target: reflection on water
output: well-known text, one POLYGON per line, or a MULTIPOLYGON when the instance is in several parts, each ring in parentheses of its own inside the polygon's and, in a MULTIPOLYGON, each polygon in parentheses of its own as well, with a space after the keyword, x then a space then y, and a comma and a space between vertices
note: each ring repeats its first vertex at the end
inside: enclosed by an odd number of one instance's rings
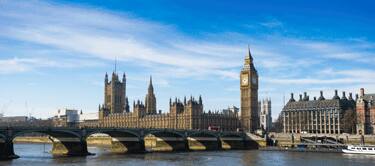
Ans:
POLYGON ((21 158, 9 161, 4 161, 0 162, 0 165, 36 165, 40 166, 63 165, 79 165, 98 166, 141 165, 195 165, 258 165, 262 166, 275 165, 285 166, 294 165, 301 165, 305 166, 316 165, 339 166, 354 165, 363 166, 375 164, 375 155, 355 155, 335 153, 311 153, 289 152, 252 151, 221 151, 199 152, 164 153, 129 154, 119 155, 111 154, 108 149, 95 147, 89 147, 89 151, 96 154, 95 155, 84 157, 62 157, 54 158, 47 152, 51 150, 51 145, 35 144, 15 144, 15 153, 19 155, 21 158))

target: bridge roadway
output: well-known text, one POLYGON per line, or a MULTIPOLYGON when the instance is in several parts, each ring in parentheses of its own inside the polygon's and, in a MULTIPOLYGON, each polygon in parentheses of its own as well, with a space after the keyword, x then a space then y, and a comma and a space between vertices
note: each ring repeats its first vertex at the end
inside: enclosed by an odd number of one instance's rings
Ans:
POLYGON ((219 131, 197 130, 160 129, 138 128, 79 128, 45 127, 0 127, 0 159, 7 159, 18 158, 13 149, 13 140, 18 136, 30 133, 41 133, 49 135, 53 138, 52 155, 77 156, 81 156, 90 155, 87 149, 87 144, 86 139, 93 134, 99 133, 108 134, 112 139, 112 145, 111 150, 115 153, 139 153, 146 152, 148 147, 161 151, 178 151, 201 150, 215 150, 238 149, 254 149, 258 148, 257 142, 248 137, 246 133, 242 132, 227 132, 219 131))

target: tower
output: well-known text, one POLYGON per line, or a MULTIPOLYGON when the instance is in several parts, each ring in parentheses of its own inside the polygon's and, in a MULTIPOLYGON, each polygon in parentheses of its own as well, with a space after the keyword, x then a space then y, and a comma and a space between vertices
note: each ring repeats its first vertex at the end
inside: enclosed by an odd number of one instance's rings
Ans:
POLYGON ((126 76, 124 72, 122 80, 121 82, 116 72, 113 72, 112 75, 111 81, 108 80, 108 76, 106 72, 105 79, 105 84, 104 88, 105 92, 104 96, 104 107, 110 111, 110 113, 122 113, 129 110, 125 110, 129 107, 128 106, 126 95, 126 76))
POLYGON ((254 132, 258 127, 259 123, 258 108, 258 74, 253 63, 253 58, 250 51, 250 48, 248 48, 248 53, 245 59, 245 62, 243 67, 240 73, 240 82, 241 104, 241 120, 242 128, 246 131, 254 132))
POLYGON ((150 80, 148 89, 148 93, 145 98, 145 104, 146 110, 146 114, 155 114, 157 113, 156 106, 156 98, 154 93, 154 89, 152 83, 152 78, 150 75, 150 80))
POLYGON ((271 99, 267 98, 263 100, 261 101, 263 102, 259 102, 258 109, 259 109, 260 125, 259 127, 264 130, 268 132, 269 130, 272 126, 272 118, 271 113, 272 115, 271 108, 271 99))

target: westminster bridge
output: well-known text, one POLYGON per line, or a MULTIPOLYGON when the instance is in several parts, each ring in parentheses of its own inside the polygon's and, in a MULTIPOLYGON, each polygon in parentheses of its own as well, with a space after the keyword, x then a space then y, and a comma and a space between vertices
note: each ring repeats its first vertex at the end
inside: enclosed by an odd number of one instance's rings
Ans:
POLYGON ((18 158, 13 149, 13 141, 16 137, 31 133, 40 133, 48 135, 53 144, 52 149, 52 155, 77 156, 81 156, 90 155, 87 149, 87 144, 86 139, 90 136, 94 134, 100 133, 109 135, 112 139, 111 147, 111 151, 115 153, 138 153, 147 152, 150 147, 156 151, 173 151, 208 150, 246 149, 257 149, 259 145, 246 133, 242 132, 214 131, 204 130, 189 130, 167 129, 132 128, 77 128, 55 127, 4 127, 0 129, 0 159, 5 159, 18 158))

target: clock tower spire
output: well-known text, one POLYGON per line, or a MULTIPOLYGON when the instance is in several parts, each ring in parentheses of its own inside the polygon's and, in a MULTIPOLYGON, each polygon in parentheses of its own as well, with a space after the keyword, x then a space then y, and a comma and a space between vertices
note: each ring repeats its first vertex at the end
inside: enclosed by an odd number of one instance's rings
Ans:
POLYGON ((241 124, 244 131, 248 131, 253 132, 258 129, 259 120, 258 113, 258 74, 253 63, 253 58, 250 51, 250 49, 248 46, 248 52, 245 58, 245 62, 243 67, 240 73, 240 82, 241 104, 241 124))

